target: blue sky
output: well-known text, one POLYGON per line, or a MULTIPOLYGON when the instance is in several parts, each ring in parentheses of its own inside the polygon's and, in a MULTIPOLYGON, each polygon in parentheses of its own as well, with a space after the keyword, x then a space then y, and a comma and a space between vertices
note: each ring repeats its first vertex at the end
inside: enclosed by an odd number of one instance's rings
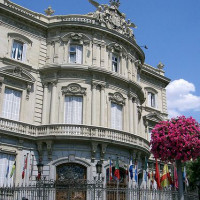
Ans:
MULTIPOLYGON (((200 122, 200 39, 200 0, 164 0, 121 0, 120 11, 126 14, 127 18, 136 24, 137 28, 134 32, 138 45, 148 45, 148 50, 144 50, 146 57, 146 63, 147 63, 155 67, 160 61, 165 64, 165 75, 171 79, 172 81, 167 89, 169 112, 171 116, 183 114, 187 116, 193 116, 196 120, 200 122)), ((95 11, 95 8, 86 0, 13 0, 13 2, 37 12, 44 13, 44 9, 46 9, 50 4, 54 10, 56 15, 79 14, 84 14, 95 11)), ((108 4, 109 0, 99 0, 99 4, 108 4)))

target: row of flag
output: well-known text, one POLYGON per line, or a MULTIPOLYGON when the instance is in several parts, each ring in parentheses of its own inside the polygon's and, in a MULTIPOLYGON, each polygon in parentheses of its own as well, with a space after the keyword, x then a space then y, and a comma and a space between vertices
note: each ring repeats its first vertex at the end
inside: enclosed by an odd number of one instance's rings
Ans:
MULTIPOLYGON (((6 178, 10 178, 8 177, 12 178, 15 172, 16 168, 16 159, 14 162, 12 166, 11 172, 10 169, 10 159, 8 159, 8 161, 6 173, 6 178), (10 175, 9 177, 9 173, 10 171, 10 175)), ((24 164, 22 172, 22 179, 24 179, 26 175, 27 168, 29 155, 27 152, 27 155, 24 155, 24 164)), ((30 171, 29 178, 30 180, 32 176, 34 163, 33 163, 34 161, 33 154, 30 162, 30 171)))
MULTIPOLYGON (((164 188, 169 186, 173 186, 177 188, 178 188, 178 179, 176 166, 174 165, 173 170, 174 168, 173 176, 173 180, 172 178, 169 171, 168 166, 167 164, 164 165, 162 174, 160 177, 160 171, 159 169, 157 159, 156 162, 155 175, 153 171, 151 173, 147 171, 148 167, 147 160, 145 157, 145 162, 144 169, 145 173, 144 174, 144 179, 147 183, 148 178, 150 180, 151 184, 151 186, 157 189, 164 188)), ((131 158, 130 164, 131 165, 127 166, 126 173, 126 178, 128 182, 130 177, 131 181, 134 177, 135 182, 138 183, 138 174, 142 171, 140 170, 142 169, 138 170, 138 165, 136 161, 134 165, 133 166, 133 162, 131 158)), ((120 178, 119 161, 117 157, 115 164, 114 174, 114 178, 113 175, 113 165, 111 160, 110 158, 109 167, 109 181, 112 181, 113 179, 118 180, 120 180, 120 178)), ((183 179, 187 187, 189 184, 186 173, 186 167, 184 167, 183 175, 183 179)))

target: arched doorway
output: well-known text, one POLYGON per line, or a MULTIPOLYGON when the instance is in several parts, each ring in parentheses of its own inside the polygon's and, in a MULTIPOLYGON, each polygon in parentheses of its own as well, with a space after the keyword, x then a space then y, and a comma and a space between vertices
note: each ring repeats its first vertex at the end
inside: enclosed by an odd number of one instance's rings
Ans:
POLYGON ((63 163, 65 164, 58 165, 56 168, 56 200, 86 200, 86 195, 87 191, 85 186, 87 178, 87 168, 84 166, 80 164, 76 163, 63 163))

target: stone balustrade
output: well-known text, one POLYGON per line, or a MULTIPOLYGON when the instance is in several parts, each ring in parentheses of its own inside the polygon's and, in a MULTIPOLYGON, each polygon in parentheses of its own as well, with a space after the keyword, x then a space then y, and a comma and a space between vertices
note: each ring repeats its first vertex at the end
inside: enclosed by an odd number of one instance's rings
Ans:
POLYGON ((11 120, 3 118, 0 118, 0 129, 1 133, 8 134, 15 134, 15 136, 29 136, 37 138, 42 138, 40 137, 47 138, 51 136, 53 136, 55 140, 58 136, 58 139, 62 137, 69 137, 69 139, 90 140, 90 139, 95 140, 101 140, 106 142, 118 144, 122 143, 123 145, 126 144, 130 146, 134 145, 144 149, 149 152, 149 142, 145 139, 137 135, 127 132, 101 127, 84 125, 68 124, 60 124, 42 125, 38 125, 38 126, 16 121, 11 120))

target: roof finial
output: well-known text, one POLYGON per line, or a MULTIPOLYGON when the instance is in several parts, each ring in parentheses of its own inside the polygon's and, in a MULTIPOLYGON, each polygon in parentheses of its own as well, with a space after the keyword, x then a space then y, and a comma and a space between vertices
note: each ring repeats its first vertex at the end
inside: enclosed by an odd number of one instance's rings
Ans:
POLYGON ((46 15, 49 16, 53 15, 55 11, 54 9, 53 11, 50 5, 45 11, 46 15))
POLYGON ((120 4, 119 0, 110 0, 109 4, 110 2, 110 6, 115 6, 113 7, 117 8, 121 5, 120 4))

